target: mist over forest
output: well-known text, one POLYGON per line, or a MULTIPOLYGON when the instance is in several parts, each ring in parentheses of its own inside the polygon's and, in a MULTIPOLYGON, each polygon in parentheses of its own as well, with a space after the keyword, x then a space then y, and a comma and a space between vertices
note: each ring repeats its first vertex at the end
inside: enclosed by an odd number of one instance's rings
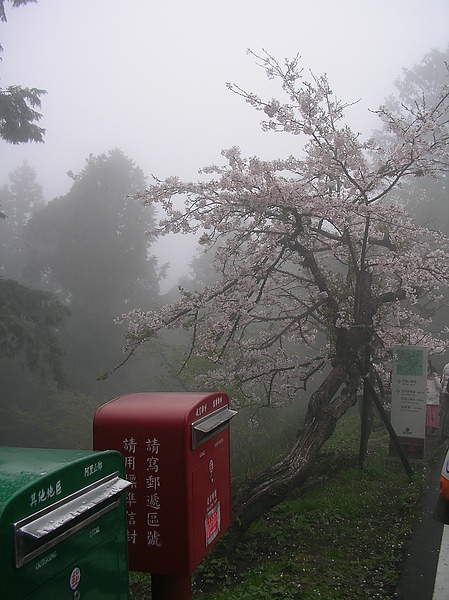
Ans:
MULTIPOLYGON (((49 90, 42 105, 45 144, 9 145, 1 140, 0 219, 0 292, 5 309, 20 304, 17 322, 3 322, 1 347, 0 445, 38 447, 91 448, 92 417, 97 407, 120 394, 142 391, 179 391, 196 389, 195 376, 205 367, 202 357, 192 361, 180 375, 179 370, 189 350, 192 333, 182 328, 162 333, 137 349, 123 366, 126 326, 118 318, 136 308, 156 311, 179 296, 178 285, 191 292, 211 284, 218 276, 212 265, 213 248, 204 254, 197 246, 197 236, 168 236, 157 241, 149 233, 162 215, 135 196, 156 178, 177 174, 194 181, 199 167, 223 162, 220 149, 240 145, 244 155, 274 158, 301 151, 296 140, 283 142, 271 132, 262 133, 244 101, 225 89, 226 80, 237 80, 246 89, 260 85, 253 74, 258 68, 244 53, 246 31, 252 43, 295 55, 304 51, 306 59, 314 57, 305 40, 291 39, 286 46, 279 42, 280 30, 264 16, 258 36, 252 33, 251 11, 243 10, 246 27, 239 25, 236 46, 228 50, 230 67, 223 68, 227 54, 217 50, 209 33, 203 46, 190 49, 186 62, 196 61, 196 68, 181 66, 183 49, 174 50, 164 37, 167 64, 155 63, 154 82, 147 90, 139 87, 149 76, 138 70, 137 59, 121 65, 124 81, 117 84, 129 92, 115 106, 110 61, 97 65, 98 78, 107 77, 106 92, 90 72, 75 71, 73 54, 66 56, 80 90, 69 100, 50 74, 63 71, 61 63, 44 64, 49 55, 46 42, 37 59, 27 55, 21 64, 14 50, 13 36, 45 36, 42 18, 54 15, 64 30, 62 3, 41 0, 38 4, 8 11, 8 23, 1 23, 3 84, 25 83, 34 67, 32 84, 49 90), (24 288, 44 293, 40 298, 23 295, 24 288), (227 99, 217 98, 217 78, 227 99), (177 87, 171 87, 173 67, 179 79, 177 87), (63 128, 57 115, 67 109, 63 128), (191 68, 191 79, 182 77, 182 70, 191 68), (208 94, 201 86, 210 75, 208 94), (164 102, 170 105, 167 114, 161 112, 164 102), (132 64, 130 81, 125 69, 132 64), (239 61, 249 63, 240 72, 239 61), (79 105, 79 118, 71 101, 79 105)), ((241 405, 241 413, 235 424, 235 453, 246 451, 258 455, 262 441, 270 453, 282 452, 289 444, 305 412, 308 399, 318 384, 313 379, 307 389, 283 409, 241 405), (283 430, 278 446, 269 433, 274 428, 283 430)), ((416 222, 449 235, 447 176, 416 178, 393 192, 393 201, 405 206, 416 222)), ((375 99, 374 109, 395 91, 395 82, 406 68, 419 79, 426 69, 417 69, 424 56, 438 83, 448 56, 447 41, 440 32, 437 43, 421 38, 414 54, 376 57, 372 78, 385 83, 375 99)), ((86 2, 68 2, 70 15, 78 14, 70 35, 83 30, 92 17, 90 37, 80 38, 88 46, 99 41, 94 28, 103 13, 86 2)), ((350 74, 334 69, 331 82, 349 102, 360 97, 357 88, 370 73, 366 65, 350 74)), ((362 101, 364 111, 353 112, 357 131, 366 125, 365 136, 379 126, 362 101)), ((204 8, 192 25, 200 33, 220 18, 204 8)), ((446 300, 431 324, 435 333, 443 330, 449 321, 446 300)), ((311 68, 326 71, 326 59, 335 66, 329 48, 324 49, 311 68)), ((120 22, 105 27, 102 57, 111 46, 109 28, 120 34, 120 22)), ((416 28, 422 14, 412 2, 408 24, 416 28)), ((345 23, 347 31, 360 36, 356 14, 354 24, 345 23)), ((444 23, 440 3, 435 1, 435 20, 444 23)), ((135 57, 139 52, 140 27, 133 41, 135 57)), ((448 356, 434 357, 439 373, 448 356)), ((314 35, 325 40, 330 24, 323 22, 324 33, 314 35)), ((380 48, 365 50, 371 62, 380 48)), ((290 2, 281 2, 275 11, 292 8, 290 2)), ((409 2, 399 2, 400 11, 407 13, 409 2)), ((413 89, 401 87, 399 93, 413 95, 413 89)), ((129 6, 130 30, 136 17, 129 6)), ((374 37, 383 39, 382 22, 374 37)), ((169 19, 182 29, 175 13, 169 19)), ((398 31, 397 45, 405 50, 398 31)), ((432 1, 425 12, 432 13, 432 1)))

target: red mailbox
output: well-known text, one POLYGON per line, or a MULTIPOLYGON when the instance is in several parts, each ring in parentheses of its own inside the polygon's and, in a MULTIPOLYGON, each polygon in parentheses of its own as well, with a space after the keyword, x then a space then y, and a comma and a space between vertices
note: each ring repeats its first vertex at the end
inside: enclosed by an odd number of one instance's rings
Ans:
POLYGON ((168 575, 191 575, 198 564, 231 522, 229 422, 236 412, 229 409, 229 399, 224 393, 137 393, 122 396, 105 404, 96 411, 94 418, 94 450, 117 449, 124 456, 127 478, 131 485, 127 493, 127 510, 129 570, 168 575))

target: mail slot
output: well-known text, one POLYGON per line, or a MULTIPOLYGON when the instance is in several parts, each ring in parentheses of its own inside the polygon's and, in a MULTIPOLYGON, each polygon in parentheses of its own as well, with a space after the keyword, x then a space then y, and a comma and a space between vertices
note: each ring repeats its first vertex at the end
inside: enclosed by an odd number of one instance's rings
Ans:
POLYGON ((0 544, 2 560, 2 576, 0 580, 0 598, 39 600, 57 599, 104 600, 125 600, 129 597, 128 584, 125 499, 125 490, 130 484, 124 477, 123 457, 116 451, 96 452, 0 447, 0 544))
POLYGON ((190 575, 231 522, 229 423, 236 412, 230 409, 227 395, 222 393, 136 393, 117 398, 99 408, 94 417, 94 447, 98 450, 110 449, 119 450, 124 456, 127 478, 131 485, 127 493, 128 553, 130 570, 148 572, 165 575, 190 575))

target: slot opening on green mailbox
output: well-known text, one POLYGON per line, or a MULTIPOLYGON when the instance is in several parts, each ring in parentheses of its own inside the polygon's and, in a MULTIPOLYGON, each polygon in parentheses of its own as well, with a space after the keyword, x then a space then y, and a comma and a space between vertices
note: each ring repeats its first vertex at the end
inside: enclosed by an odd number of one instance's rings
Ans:
POLYGON ((2 576, 0 580, 0 598, 43 600, 50 598, 82 600, 127 600, 129 596, 126 534, 125 491, 130 484, 125 479, 123 457, 116 451, 96 452, 0 447, 0 545, 2 556, 2 576))

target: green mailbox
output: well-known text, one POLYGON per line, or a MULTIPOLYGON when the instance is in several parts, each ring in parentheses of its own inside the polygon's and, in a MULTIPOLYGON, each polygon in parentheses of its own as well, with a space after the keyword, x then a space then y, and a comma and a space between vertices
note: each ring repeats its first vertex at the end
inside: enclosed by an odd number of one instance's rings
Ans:
POLYGON ((1 559, 0 598, 15 600, 66 600, 128 600, 128 580, 125 491, 129 484, 125 479, 122 455, 115 451, 90 452, 82 451, 0 447, 0 553, 1 559))

